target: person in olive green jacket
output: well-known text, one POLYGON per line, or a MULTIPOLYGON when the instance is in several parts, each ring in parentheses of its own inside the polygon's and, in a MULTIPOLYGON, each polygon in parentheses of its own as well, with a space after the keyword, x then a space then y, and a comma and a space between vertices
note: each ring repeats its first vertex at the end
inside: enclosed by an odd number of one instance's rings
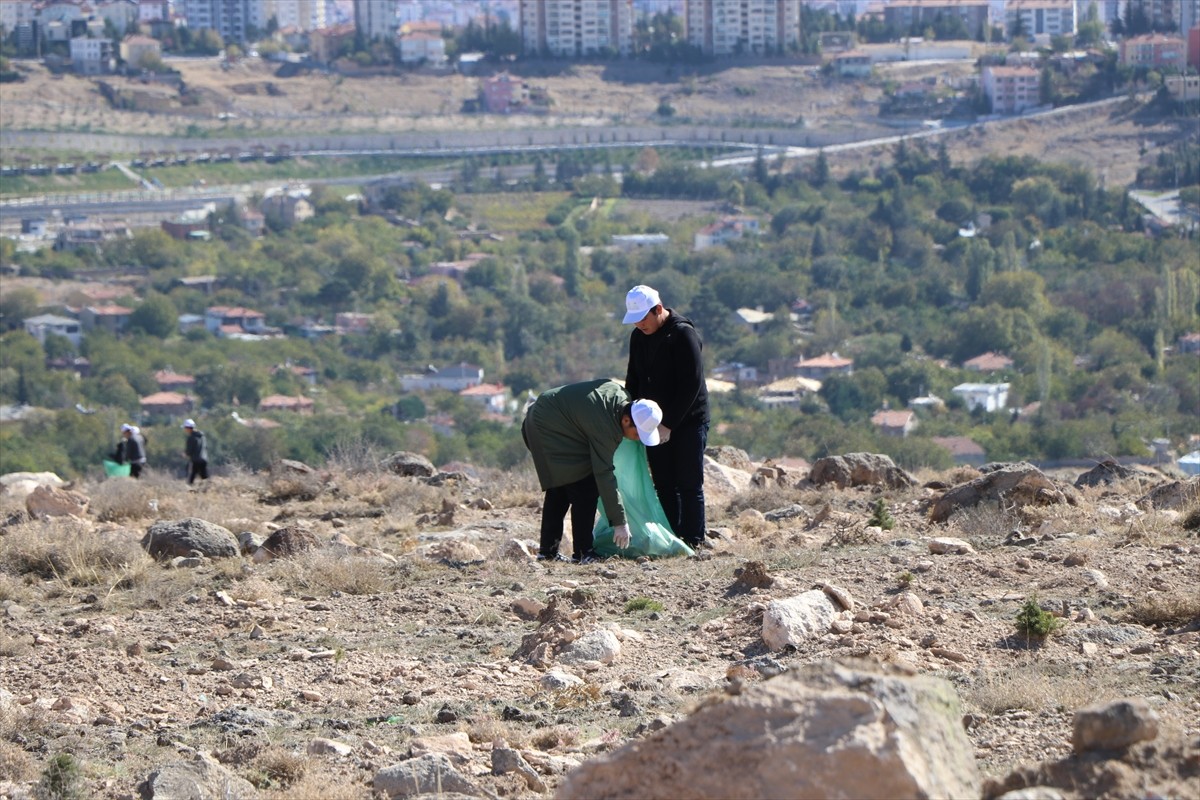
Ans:
POLYGON ((563 520, 570 509, 573 535, 573 560, 581 563, 596 558, 592 548, 592 532, 598 498, 602 499, 607 517, 614 527, 614 538, 619 546, 627 546, 631 538, 619 494, 613 461, 614 455, 623 438, 639 440, 647 446, 658 445, 662 412, 653 401, 633 401, 621 385, 613 380, 595 380, 561 386, 542 393, 530 407, 522 427, 524 440, 531 453, 540 484, 545 493, 541 523, 539 560, 556 560, 563 532, 563 520))

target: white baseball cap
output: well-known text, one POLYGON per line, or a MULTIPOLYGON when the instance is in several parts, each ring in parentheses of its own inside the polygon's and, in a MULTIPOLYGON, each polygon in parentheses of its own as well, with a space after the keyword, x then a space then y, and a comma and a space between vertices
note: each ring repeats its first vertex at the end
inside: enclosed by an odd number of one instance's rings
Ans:
POLYGON ((632 324, 641 321, 649 311, 661 302, 658 292, 649 286, 637 285, 627 293, 626 302, 627 311, 623 319, 623 324, 632 324))
POLYGON ((186 428, 195 428, 195 424, 194 420, 190 419, 186 419, 181 427, 186 428))
POLYGON ((135 432, 136 430, 134 427, 128 424, 122 424, 121 429, 120 427, 121 432, 135 432))
POLYGON ((638 430, 639 438, 643 444, 649 447, 657 446, 660 442, 659 427, 663 418, 662 410, 658 404, 651 400, 637 400, 632 404, 631 417, 638 430))

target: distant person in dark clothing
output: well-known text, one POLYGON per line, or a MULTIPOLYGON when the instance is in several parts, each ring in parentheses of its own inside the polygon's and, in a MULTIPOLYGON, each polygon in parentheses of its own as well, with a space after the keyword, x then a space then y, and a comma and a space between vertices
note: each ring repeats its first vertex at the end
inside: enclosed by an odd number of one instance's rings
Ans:
POLYGON ((658 444, 661 413, 655 403, 643 401, 633 402, 625 390, 614 380, 596 380, 557 387, 543 392, 529 408, 522 426, 522 435, 530 451, 541 486, 545 492, 541 522, 539 560, 557 560, 565 516, 570 510, 573 536, 573 561, 584 563, 595 558, 592 532, 599 498, 614 529, 614 542, 622 549, 630 545, 631 535, 618 490, 613 457, 623 438, 638 440, 650 448, 658 444))
POLYGON ((628 291, 623 322, 635 326, 630 338, 626 388, 631 396, 655 401, 662 409, 662 444, 647 451, 649 467, 659 500, 675 534, 693 549, 706 545, 706 524, 704 494, 704 456, 710 419, 702 355, 702 342, 691 320, 663 305, 657 290, 639 284, 628 291))
POLYGON ((146 463, 146 447, 145 440, 137 426, 122 424, 121 429, 121 440, 117 445, 113 460, 119 464, 129 463, 130 467, 130 477, 139 478, 146 463))
POLYGON ((208 480, 208 458, 206 442, 204 434, 195 428, 195 422, 191 419, 187 419, 182 426, 187 432, 187 437, 185 445, 185 455, 189 461, 187 484, 192 485, 197 477, 208 480))

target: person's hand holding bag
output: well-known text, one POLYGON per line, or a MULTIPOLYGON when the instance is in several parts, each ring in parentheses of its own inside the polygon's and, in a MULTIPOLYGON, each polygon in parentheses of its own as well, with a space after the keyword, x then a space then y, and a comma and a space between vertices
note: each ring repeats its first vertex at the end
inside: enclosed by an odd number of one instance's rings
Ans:
POLYGON ((614 527, 613 537, 615 545, 620 549, 626 549, 631 544, 631 534, 629 526, 625 523, 614 527))

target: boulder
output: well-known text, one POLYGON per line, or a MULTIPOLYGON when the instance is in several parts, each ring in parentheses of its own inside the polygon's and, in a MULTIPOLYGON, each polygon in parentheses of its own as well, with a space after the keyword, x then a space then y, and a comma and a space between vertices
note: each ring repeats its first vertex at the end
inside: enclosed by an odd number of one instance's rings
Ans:
POLYGON ((245 798, 258 797, 258 792, 251 783, 228 770, 210 756, 201 754, 191 761, 180 761, 167 764, 154 771, 137 787, 138 795, 142 800, 221 800, 232 797, 245 798))
POLYGON ((0 475, 0 493, 19 498, 28 496, 33 490, 40 486, 44 486, 57 488, 65 485, 65 481, 52 472, 15 472, 0 475))
POLYGON ((380 793, 389 798, 405 798, 421 796, 442 797, 454 794, 471 797, 492 797, 490 793, 474 784, 471 780, 456 769, 448 756, 442 753, 427 753, 379 770, 375 775, 372 786, 375 792, 380 793))
POLYGON ((433 476, 437 471, 433 464, 425 457, 416 453, 401 451, 392 454, 384 458, 380 465, 385 470, 404 477, 422 477, 427 478, 433 476))
POLYGON ((1175 509, 1182 509, 1200 497, 1200 475, 1188 479, 1170 482, 1156 487, 1137 501, 1137 506, 1144 509, 1164 510, 1175 509))
POLYGON ((705 455, 720 464, 749 473, 753 473, 755 468, 753 463, 745 451, 731 446, 713 446, 705 449, 705 455))
POLYGON ((189 556, 197 553, 210 558, 234 557, 240 555, 240 546, 237 538, 227 528, 196 518, 188 518, 181 520, 155 522, 141 540, 142 547, 152 556, 159 560, 169 560, 178 556, 189 556))
POLYGON ((47 485, 38 485, 25 498, 26 511, 35 519, 46 517, 73 516, 81 517, 86 514, 89 500, 85 495, 65 489, 47 485))
POLYGON ((559 800, 600 800, 622 798, 692 798, 696 800, 765 797, 781 800, 796 798, 963 798, 980 796, 981 785, 971 743, 962 727, 959 700, 951 684, 937 677, 908 675, 871 664, 837 664, 825 662, 792 669, 722 702, 708 702, 684 720, 608 754, 591 759, 569 774, 556 796, 559 800))
POLYGON ((1137 470, 1122 465, 1111 459, 1106 459, 1077 478, 1074 484, 1076 488, 1103 486, 1111 485, 1120 481, 1144 479, 1145 475, 1137 470))
POLYGON ((1070 488, 1057 485, 1036 467, 1024 462, 1000 464, 988 464, 981 468, 982 474, 977 478, 951 488, 936 501, 929 515, 932 522, 945 522, 956 510, 972 507, 986 501, 1014 503, 1018 506, 1063 504, 1078 505, 1079 500, 1077 492, 1070 488))
POLYGON ((704 460, 704 484, 706 495, 717 497, 726 497, 743 492, 750 488, 752 475, 748 472, 724 465, 706 456, 704 460))
POLYGON ((274 531, 254 553, 253 560, 257 563, 262 563, 278 558, 290 557, 319 547, 321 543, 318 537, 310 531, 300 526, 293 525, 274 531))
POLYGON ((1072 742, 1074 751, 1078 755, 1095 750, 1120 750, 1140 741, 1153 740, 1158 734, 1159 716, 1143 699, 1135 698, 1094 705, 1077 711, 1074 717, 1072 742))
POLYGON ((769 602, 763 618, 762 636, 766 645, 772 650, 780 650, 788 645, 799 646, 806 641, 826 633, 833 621, 841 611, 841 607, 821 589, 814 589, 792 597, 769 602))
POLYGON ((616 661, 621 652, 621 644, 616 634, 609 630, 595 630, 584 634, 566 646, 559 654, 559 658, 563 663, 576 664, 595 662, 610 665, 616 661))
POLYGON ((906 488, 916 485, 916 481, 906 472, 897 466, 889 456, 881 454, 861 453, 851 453, 843 455, 821 458, 814 463, 808 478, 813 484, 820 485, 832 483, 839 488, 845 488, 861 486, 882 486, 890 488, 906 488))

